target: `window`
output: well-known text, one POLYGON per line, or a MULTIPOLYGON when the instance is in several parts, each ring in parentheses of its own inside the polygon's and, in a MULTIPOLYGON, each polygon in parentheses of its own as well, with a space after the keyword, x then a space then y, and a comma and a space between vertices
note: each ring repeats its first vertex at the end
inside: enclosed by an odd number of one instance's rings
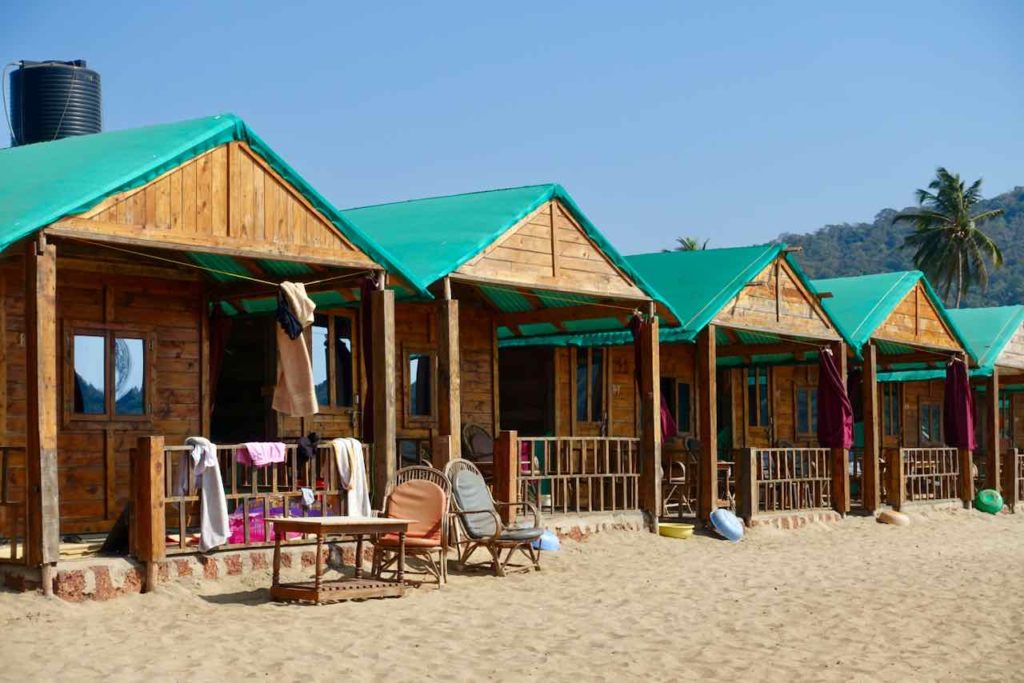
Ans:
POLYGON ((901 401, 899 393, 899 385, 894 383, 886 383, 882 385, 882 412, 883 434, 886 436, 899 436, 901 427, 901 401))
POLYGON ((768 377, 768 368, 762 367, 755 367, 747 370, 748 425, 752 427, 769 427, 771 422, 768 377))
POLYGON ((942 410, 940 404, 928 403, 921 403, 919 410, 919 420, 920 424, 919 433, 921 444, 942 444, 942 439, 941 425, 942 417, 942 410))
POLYGON ((355 375, 355 358, 353 342, 353 319, 345 315, 317 315, 310 329, 312 370, 317 400, 320 407, 349 408, 353 406, 355 391, 354 381, 355 375))
POLYGON ((576 389, 576 422, 599 422, 603 420, 605 372, 604 367, 605 350, 598 348, 592 349, 576 349, 576 371, 575 375, 576 389))
POLYGON ((796 387, 796 433, 800 436, 811 436, 817 434, 818 418, 817 404, 818 392, 816 387, 796 387))
POLYGON ((1008 397, 999 398, 999 430, 1001 439, 1008 440, 1012 439, 1011 430, 1012 424, 1011 399, 1008 397))
POLYGON ((118 330, 73 329, 68 333, 69 359, 69 374, 67 384, 70 394, 66 403, 72 416, 81 418, 96 417, 134 418, 147 415, 149 411, 148 387, 149 381, 146 354, 152 343, 148 335, 141 332, 118 330))
POLYGON ((679 434, 687 434, 692 433, 691 398, 691 388, 689 383, 668 377, 662 377, 661 382, 661 394, 676 423, 679 434))
POLYGON ((405 414, 407 421, 417 423, 431 423, 437 418, 437 396, 436 392, 437 362, 436 354, 433 350, 407 349, 404 354, 405 394, 405 414))

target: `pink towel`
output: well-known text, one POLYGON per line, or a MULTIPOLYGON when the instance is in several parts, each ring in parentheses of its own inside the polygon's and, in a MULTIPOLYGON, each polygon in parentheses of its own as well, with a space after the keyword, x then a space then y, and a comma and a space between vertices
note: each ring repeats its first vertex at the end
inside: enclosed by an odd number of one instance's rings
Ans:
POLYGON ((286 444, 278 442, 247 442, 235 451, 235 460, 242 464, 257 467, 262 467, 270 464, 284 462, 286 458, 286 444))

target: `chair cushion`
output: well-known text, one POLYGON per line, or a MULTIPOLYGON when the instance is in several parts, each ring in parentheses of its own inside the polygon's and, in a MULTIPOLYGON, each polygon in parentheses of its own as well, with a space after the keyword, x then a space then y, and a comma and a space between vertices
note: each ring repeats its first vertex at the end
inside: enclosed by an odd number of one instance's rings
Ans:
POLYGON ((502 531, 500 538, 501 540, 520 541, 532 541, 541 537, 545 529, 535 528, 515 528, 502 531))
MULTIPOLYGON (((453 485, 453 495, 460 510, 477 511, 491 511, 495 509, 489 491, 483 478, 477 473, 467 469, 457 471, 453 485)), ((471 512, 460 515, 467 535, 471 538, 477 539, 495 535, 497 529, 495 518, 487 512, 471 512)))
MULTIPOLYGON (((442 545, 440 538, 429 538, 411 537, 407 535, 405 541, 406 548, 438 548, 442 545)), ((395 533, 382 534, 377 541, 378 545, 397 548, 399 545, 399 536, 395 533)))
POLYGON ((409 525, 406 535, 407 543, 411 538, 428 539, 437 542, 441 536, 442 520, 446 505, 446 498, 443 489, 435 483, 425 480, 411 480, 401 484, 394 489, 388 499, 387 508, 387 517, 415 520, 409 525))

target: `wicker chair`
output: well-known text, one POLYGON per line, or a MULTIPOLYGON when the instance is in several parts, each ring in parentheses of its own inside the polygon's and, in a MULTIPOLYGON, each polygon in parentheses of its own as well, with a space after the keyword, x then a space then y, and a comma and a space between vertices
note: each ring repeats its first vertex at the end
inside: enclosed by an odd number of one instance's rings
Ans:
POLYGON ((457 563, 460 570, 464 569, 469 558, 476 549, 485 548, 490 556, 490 564, 496 576, 505 576, 508 569, 527 570, 531 567, 536 570, 540 569, 540 550, 533 547, 533 543, 543 534, 540 514, 536 506, 529 502, 511 503, 494 501, 480 471, 472 462, 461 458, 450 461, 445 468, 445 474, 451 483, 453 515, 459 519, 455 531, 455 544, 457 552, 457 563), (529 511, 533 517, 533 527, 505 526, 495 507, 513 508, 518 507, 529 511), (518 551, 529 559, 530 565, 512 565, 511 560, 518 551))
POLYGON ((480 471, 486 480, 490 480, 493 472, 494 444, 494 439, 486 430, 477 425, 469 423, 463 427, 462 436, 464 449, 463 456, 474 464, 480 471))
POLYGON ((674 497, 677 517, 682 519, 684 510, 690 514, 694 514, 693 504, 695 481, 694 475, 697 471, 697 454, 700 449, 700 443, 693 437, 688 437, 685 442, 685 452, 682 460, 669 456, 665 470, 662 484, 663 500, 663 515, 668 515, 670 506, 674 497))
MULTIPOLYGON (((415 519, 417 523, 411 524, 406 537, 405 550, 406 556, 424 558, 427 562, 426 571, 437 579, 439 587, 447 582, 447 546, 449 510, 451 495, 451 485, 444 473, 434 468, 425 466, 411 466, 400 469, 386 487, 383 508, 383 516, 415 519)), ((397 561, 399 542, 397 534, 383 534, 374 542, 373 571, 375 575, 391 570, 397 561)))

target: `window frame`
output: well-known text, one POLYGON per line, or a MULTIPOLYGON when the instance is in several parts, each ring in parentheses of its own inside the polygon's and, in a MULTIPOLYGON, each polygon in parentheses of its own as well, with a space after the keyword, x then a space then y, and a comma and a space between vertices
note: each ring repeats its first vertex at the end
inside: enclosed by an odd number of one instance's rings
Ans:
POLYGON ((998 398, 998 409, 999 413, 998 420, 999 431, 998 438, 1002 441, 1007 441, 1012 443, 1012 425, 1013 405, 1012 396, 1008 395, 998 398))
MULTIPOLYGON (((328 351, 327 356, 328 404, 323 404, 318 401, 319 409, 318 414, 348 414, 353 412, 358 404, 361 384, 360 367, 360 361, 359 334, 355 312, 348 310, 331 310, 333 311, 316 312, 314 318, 323 317, 327 318, 328 325, 327 347, 328 351), (336 324, 338 318, 345 318, 349 320, 352 332, 352 366, 351 370, 352 382, 352 406, 340 406, 335 404, 337 391, 336 360, 335 345, 337 338, 336 324)), ((303 332, 311 358, 314 354, 312 324, 303 332)))
POLYGON ((745 369, 743 376, 744 384, 744 401, 746 405, 746 430, 762 430, 766 432, 772 428, 774 423, 773 406, 772 378, 771 367, 766 365, 755 365, 745 369), (750 400, 750 383, 751 373, 753 373, 755 388, 760 386, 760 377, 763 373, 765 379, 764 386, 765 386, 767 411, 766 415, 761 415, 760 404, 760 391, 755 392, 758 399, 752 406, 750 400), (754 424, 750 423, 753 416, 754 424))
POLYGON ((597 425, 603 424, 608 414, 609 388, 609 347, 572 347, 571 367, 572 371, 572 409, 573 421, 578 424, 597 425), (602 364, 600 376, 602 393, 600 414, 595 420, 592 414, 594 400, 592 379, 594 375, 593 370, 593 354, 595 350, 601 352, 602 364), (587 412, 587 416, 579 416, 579 379, 580 356, 581 352, 586 354, 586 384, 585 384, 587 412))
POLYGON ((431 427, 437 425, 439 420, 438 399, 439 361, 437 349, 432 346, 410 344, 402 346, 403 405, 403 425, 408 428, 421 427, 431 427), (430 393, 431 415, 412 415, 411 410, 411 378, 409 370, 410 357, 416 355, 427 355, 430 359, 430 370, 431 382, 430 393))
POLYGON ((664 387, 667 382, 671 390, 670 398, 666 398, 666 402, 672 414, 678 429, 678 436, 692 436, 695 432, 693 382, 688 378, 681 378, 673 376, 661 376, 661 387, 664 395, 664 387), (685 429, 682 421, 682 415, 679 403, 679 389, 682 384, 688 387, 688 408, 685 429))
POLYGON ((902 428, 903 420, 901 384, 894 382, 881 383, 881 398, 882 428, 881 433, 883 438, 888 437, 900 437, 902 428))
POLYGON ((793 389, 794 393, 793 415, 794 433, 796 437, 800 439, 809 438, 817 438, 817 410, 816 412, 818 386, 809 384, 796 384, 793 389), (809 431, 801 431, 799 411, 801 401, 800 396, 801 391, 806 392, 807 426, 809 431))
POLYGON ((63 354, 64 366, 62 374, 63 421, 66 425, 74 423, 149 422, 153 416, 155 375, 152 359, 156 351, 156 335, 152 327, 141 325, 70 320, 63 323, 63 354), (75 336, 95 336, 104 338, 104 412, 96 414, 76 413, 74 409, 75 364, 74 349, 75 336), (142 415, 116 414, 116 395, 114 377, 115 340, 119 338, 143 339, 143 397, 144 405, 142 415))
POLYGON ((917 421, 918 429, 918 442, 920 447, 939 447, 945 445, 943 430, 943 419, 942 404, 923 398, 918 402, 918 417, 917 421), (938 438, 925 439, 922 427, 926 407, 929 414, 928 426, 931 431, 937 431, 938 438), (932 427, 937 427, 937 430, 931 430, 932 427))

